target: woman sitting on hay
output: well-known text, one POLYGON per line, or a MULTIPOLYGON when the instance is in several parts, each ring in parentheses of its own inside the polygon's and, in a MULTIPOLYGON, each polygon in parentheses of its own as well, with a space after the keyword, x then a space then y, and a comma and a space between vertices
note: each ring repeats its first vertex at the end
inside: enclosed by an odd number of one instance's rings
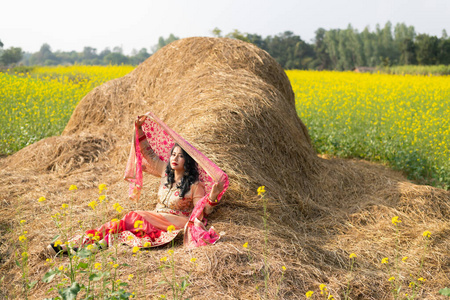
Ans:
MULTIPOLYGON (((173 240, 181 230, 184 230, 184 245, 189 248, 215 243, 220 238, 211 226, 208 232, 205 227, 206 223, 205 215, 209 214, 214 206, 218 204, 228 185, 228 178, 226 174, 199 151, 161 121, 151 112, 138 118, 135 123, 135 133, 125 174, 125 180, 130 182, 130 198, 135 201, 139 200, 142 183, 142 170, 162 178, 158 193, 158 202, 155 211, 141 211, 129 212, 120 220, 109 222, 95 229, 86 231, 84 235, 73 236, 68 242, 76 248, 97 242, 100 246, 105 247, 115 242, 135 247, 154 247, 166 244, 173 240)), ((47 247, 51 254, 55 255, 66 250, 65 246, 55 246, 52 244, 47 247)))

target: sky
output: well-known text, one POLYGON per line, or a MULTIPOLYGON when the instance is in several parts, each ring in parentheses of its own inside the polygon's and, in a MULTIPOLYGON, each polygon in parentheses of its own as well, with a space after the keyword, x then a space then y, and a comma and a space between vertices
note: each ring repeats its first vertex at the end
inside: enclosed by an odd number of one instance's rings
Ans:
POLYGON ((225 34, 236 29, 244 33, 258 34, 264 37, 281 33, 285 31, 291 31, 305 41, 312 44, 317 28, 334 29, 345 29, 350 24, 361 33, 367 25, 372 32, 378 23, 382 28, 389 20, 392 24, 403 23, 409 26, 414 26, 416 33, 424 33, 441 37, 444 28, 450 36, 450 0, 276 0, 207 0, 127 0, 79 0, 75 1, 47 0, 4 0, 1 6, 0 21, 0 40, 4 45, 4 49, 11 47, 20 47, 27 52, 37 52, 44 43, 50 44, 52 51, 73 51, 81 52, 85 46, 96 48, 98 53, 107 48, 122 47, 125 54, 130 54, 133 49, 139 50, 145 47, 150 53, 160 36, 167 38, 171 33, 180 38, 196 36, 212 36, 212 30, 217 27, 225 34))

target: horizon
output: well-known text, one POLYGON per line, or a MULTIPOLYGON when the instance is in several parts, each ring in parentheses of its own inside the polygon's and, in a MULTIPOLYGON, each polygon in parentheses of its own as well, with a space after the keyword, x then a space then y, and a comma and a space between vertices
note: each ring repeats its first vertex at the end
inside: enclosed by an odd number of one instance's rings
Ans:
POLYGON ((6 3, 5 11, 18 12, 7 14, 0 19, 0 39, 4 44, 3 48, 20 47, 26 53, 36 53, 44 43, 49 44, 53 52, 82 52, 84 47, 93 47, 99 52, 107 48, 122 47, 124 54, 129 55, 133 49, 138 50, 145 48, 151 53, 152 47, 158 43, 159 37, 167 38, 171 34, 181 38, 196 36, 213 36, 212 30, 217 27, 226 35, 236 29, 242 33, 257 34, 263 37, 278 35, 286 31, 291 31, 307 43, 311 43, 318 28, 331 29, 346 29, 349 24, 360 33, 367 27, 373 32, 378 24, 381 28, 389 21, 394 25, 402 23, 415 28, 416 33, 425 34, 441 37, 443 30, 450 32, 450 23, 448 19, 450 12, 450 1, 442 0, 431 0, 426 2, 421 0, 373 1, 346 0, 338 2, 330 0, 311 3, 306 1, 284 0, 268 3, 261 3, 255 0, 249 0, 242 3, 236 0, 231 0, 212 4, 205 0, 198 0, 193 3, 177 0, 171 2, 136 0, 126 5, 116 0, 90 2, 82 0, 73 5, 67 4, 63 6, 57 0, 44 0, 38 3, 24 0, 6 3), (20 22, 16 21, 20 13, 20 22))

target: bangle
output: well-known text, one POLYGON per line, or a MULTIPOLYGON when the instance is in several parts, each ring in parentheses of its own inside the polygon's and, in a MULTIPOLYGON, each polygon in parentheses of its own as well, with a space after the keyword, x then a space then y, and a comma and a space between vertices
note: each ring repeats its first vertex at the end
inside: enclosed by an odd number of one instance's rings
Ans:
POLYGON ((212 206, 214 206, 218 204, 218 202, 217 197, 215 200, 211 200, 210 195, 208 195, 207 199, 208 203, 212 206))

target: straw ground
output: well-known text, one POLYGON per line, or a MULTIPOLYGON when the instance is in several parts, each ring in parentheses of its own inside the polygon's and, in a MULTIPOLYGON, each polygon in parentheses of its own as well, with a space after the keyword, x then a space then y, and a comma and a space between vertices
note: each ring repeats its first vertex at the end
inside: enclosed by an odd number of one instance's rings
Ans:
MULTIPOLYGON (((304 299, 306 290, 316 290, 324 282, 337 300, 347 288, 350 252, 358 254, 351 282, 351 299, 390 299, 390 282, 380 259, 393 256, 396 237, 390 218, 398 215, 402 220, 400 247, 402 254, 410 258, 404 274, 417 268, 421 256, 422 232, 428 229, 433 235, 422 274, 427 280, 419 297, 430 299, 438 299, 437 290, 449 283, 450 263, 449 191, 410 183, 400 174, 364 161, 318 157, 312 147, 307 130, 296 114, 292 89, 284 71, 267 53, 250 44, 235 40, 211 38, 190 38, 177 41, 163 48, 126 76, 111 81, 93 90, 79 103, 62 135, 45 139, 1 160, 0 185, 1 274, 6 274, 0 290, 11 297, 20 295, 20 271, 14 263, 20 219, 26 219, 29 233, 30 278, 37 280, 48 270, 41 251, 56 233, 50 219, 36 200, 42 196, 46 197, 48 207, 54 212, 72 196, 67 187, 73 184, 78 186, 72 209, 74 217, 69 224, 76 233, 79 219, 94 227, 94 214, 87 204, 96 198, 98 183, 106 183, 109 187, 108 194, 112 202, 120 202, 125 212, 134 209, 152 209, 155 204, 158 179, 146 175, 143 200, 137 204, 127 201, 127 185, 122 179, 129 148, 135 116, 151 110, 229 174, 230 187, 223 200, 209 219, 218 232, 226 233, 216 245, 187 251, 179 245, 174 254, 183 269, 188 270, 190 257, 196 257, 199 265, 190 277, 191 285, 185 295, 193 299, 258 299, 262 294, 258 292, 264 285, 264 239, 262 203, 256 195, 257 186, 265 185, 267 190, 269 235, 269 298, 304 299), (278 296, 275 295, 282 266, 286 267, 278 296), (246 241, 253 260, 242 246, 246 241)), ((157 267, 159 258, 165 255, 167 247, 146 252, 140 266, 145 270, 147 286, 135 286, 150 296, 168 293, 167 287, 156 284, 162 277, 157 267)), ((130 265, 123 274, 135 273, 136 267, 130 250, 120 253, 120 259, 130 265)), ((40 281, 31 291, 35 298, 44 298, 48 286, 40 281)), ((106 217, 115 217, 112 209, 106 217)))

